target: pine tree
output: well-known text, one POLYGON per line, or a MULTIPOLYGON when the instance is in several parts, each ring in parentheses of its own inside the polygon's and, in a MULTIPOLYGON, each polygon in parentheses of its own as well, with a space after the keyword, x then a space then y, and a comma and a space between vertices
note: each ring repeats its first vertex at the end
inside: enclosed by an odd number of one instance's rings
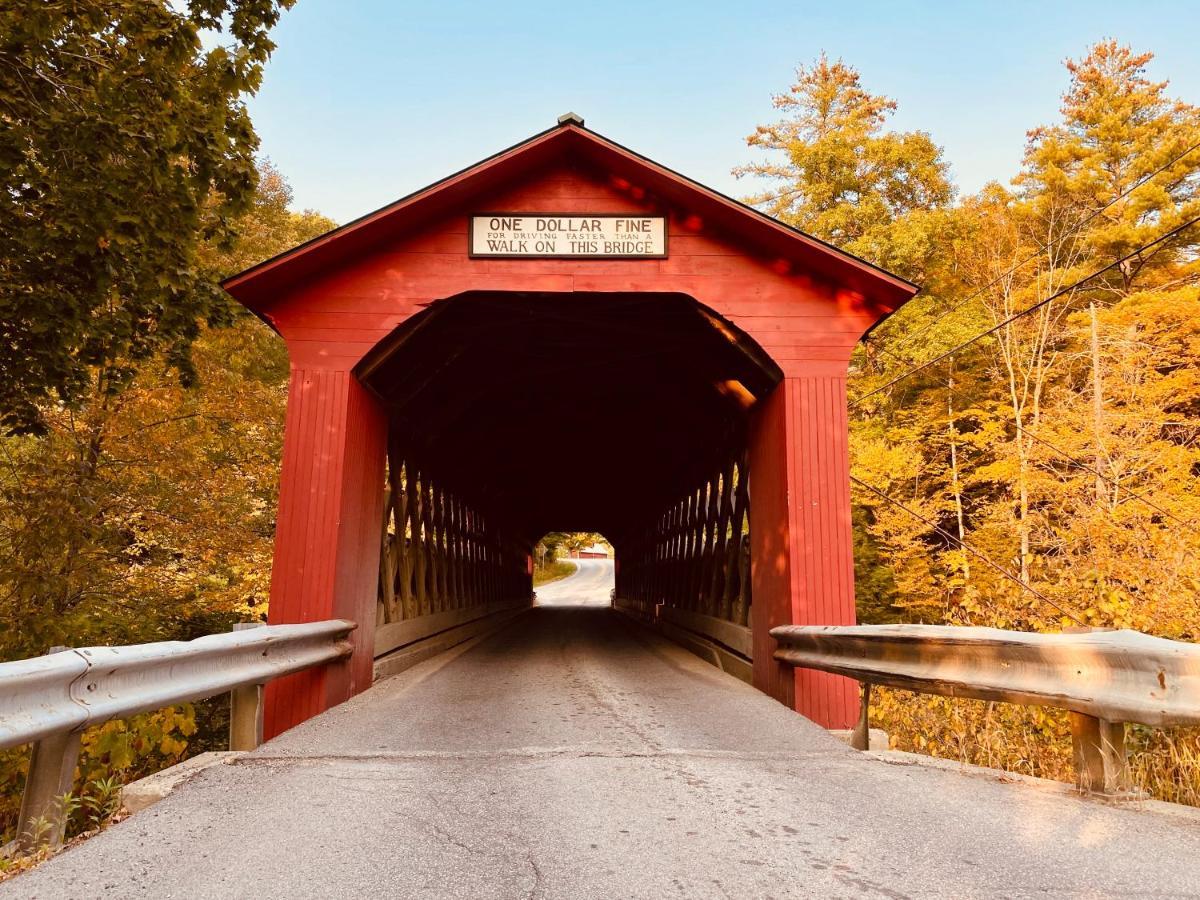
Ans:
POLYGON ((934 236, 945 220, 935 214, 948 208, 954 194, 943 153, 927 133, 886 131, 887 120, 898 106, 894 100, 865 91, 858 71, 839 60, 831 63, 823 53, 812 65, 799 67, 790 90, 773 98, 774 106, 787 116, 774 124, 759 126, 747 140, 748 146, 773 151, 772 159, 736 168, 734 173, 782 183, 748 199, 766 212, 819 238, 912 278, 924 275, 942 243, 934 236))
MULTIPOLYGON (((1015 182, 1026 205, 1032 240, 1057 249, 1058 259, 1047 251, 1047 265, 1071 277, 1081 268, 1118 259, 1200 213, 1200 108, 1167 96, 1167 81, 1151 81, 1145 71, 1154 54, 1136 52, 1112 39, 1092 46, 1085 58, 1065 62, 1072 81, 1062 100, 1062 123, 1031 130, 1022 173, 1015 182)), ((1150 277, 1147 269, 1161 270, 1174 264, 1184 249, 1198 245, 1195 231, 1164 243, 1111 273, 1111 286, 1127 293, 1150 277)))

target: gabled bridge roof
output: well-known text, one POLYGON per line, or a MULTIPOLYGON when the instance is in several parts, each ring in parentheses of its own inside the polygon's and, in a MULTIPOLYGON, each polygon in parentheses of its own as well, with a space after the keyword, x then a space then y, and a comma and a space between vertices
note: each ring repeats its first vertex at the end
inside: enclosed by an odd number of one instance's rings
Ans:
POLYGON ((408 233, 430 220, 467 205, 474 196, 570 157, 590 164, 608 173, 613 186, 635 196, 689 211, 689 215, 732 236, 753 253, 824 276, 862 294, 883 315, 896 309, 920 290, 916 285, 786 224, 633 151, 584 126, 578 117, 564 117, 559 124, 375 211, 223 280, 222 287, 255 312, 286 294, 291 287, 326 268, 347 261, 389 239, 408 233))

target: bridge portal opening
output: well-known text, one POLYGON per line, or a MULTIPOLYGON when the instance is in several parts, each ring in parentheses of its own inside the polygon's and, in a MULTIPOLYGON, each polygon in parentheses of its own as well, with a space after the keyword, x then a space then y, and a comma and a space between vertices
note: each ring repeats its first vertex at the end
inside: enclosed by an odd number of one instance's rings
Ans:
POLYGON ((748 627, 749 615, 747 452, 749 411, 783 376, 767 354, 739 329, 686 294, 468 292, 435 302, 400 326, 363 359, 354 372, 386 410, 388 478, 375 653, 385 657, 412 635, 406 624, 431 615, 451 620, 529 598, 534 544, 550 529, 603 532, 614 545, 617 595, 637 615, 652 615, 659 604, 748 627))

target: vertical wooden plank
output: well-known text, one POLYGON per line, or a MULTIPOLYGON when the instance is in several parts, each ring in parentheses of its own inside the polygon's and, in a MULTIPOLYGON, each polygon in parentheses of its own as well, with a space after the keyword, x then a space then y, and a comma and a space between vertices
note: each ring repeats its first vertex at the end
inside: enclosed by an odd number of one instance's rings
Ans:
POLYGON ((715 616, 720 613, 716 597, 717 588, 715 583, 718 579, 717 550, 717 533, 720 523, 721 499, 721 471, 719 470, 709 479, 708 486, 709 501, 706 516, 705 553, 705 562, 702 579, 703 608, 706 614, 715 616))
MULTIPOLYGON (((318 424, 326 402, 320 372, 293 366, 290 374, 272 574, 269 618, 272 623, 302 622, 308 612, 306 598, 302 592, 305 582, 304 571, 309 525, 321 515, 313 483, 319 479, 318 424)), ((267 734, 274 735, 306 718, 309 699, 323 695, 323 673, 319 670, 310 670, 271 682, 267 688, 267 705, 264 729, 267 734)))
POLYGON ((417 487, 414 525, 415 573, 415 582, 416 612, 417 616, 430 614, 430 596, 428 582, 429 559, 428 546, 428 470, 422 466, 417 473, 417 487))
POLYGON ((345 379, 346 411, 342 421, 347 440, 344 444, 341 471, 344 487, 335 522, 337 538, 337 557, 331 580, 332 600, 332 618, 345 618, 360 624, 350 637, 354 652, 346 666, 327 666, 325 708, 332 706, 369 687, 373 680, 374 640, 375 630, 369 626, 369 615, 374 611, 380 544, 378 529, 381 518, 382 494, 378 488, 383 478, 386 449, 386 417, 377 400, 348 373, 345 379))
POLYGON ((381 624, 397 621, 399 617, 396 600, 395 583, 396 556, 394 539, 389 533, 389 527, 393 518, 394 508, 394 494, 390 484, 384 488, 383 520, 381 524, 380 593, 379 601, 380 615, 378 620, 381 624))
POLYGON ((791 623, 792 569, 794 565, 789 529, 789 470, 787 454, 788 414, 786 381, 758 403, 753 415, 749 451, 749 465, 753 475, 750 493, 751 578, 753 583, 754 605, 752 613, 753 684, 786 705, 794 708, 796 683, 773 658, 775 643, 768 634, 770 627, 791 623))
POLYGON ((466 582, 465 593, 469 604, 474 605, 478 602, 477 581, 476 546, 474 534, 474 514, 470 507, 466 505, 465 512, 466 572, 465 570, 466 582))
POLYGON ((408 619, 414 617, 413 572, 413 550, 411 538, 415 491, 415 481, 410 463, 397 454, 397 458, 401 464, 399 471, 403 481, 396 487, 398 500, 397 525, 398 532, 400 603, 403 618, 408 619))
POLYGON ((448 591, 451 609, 461 606, 462 596, 458 580, 459 570, 458 525, 457 514, 457 496, 451 493, 447 497, 447 575, 448 591))
POLYGON ((743 535, 748 514, 749 486, 748 453, 743 455, 737 464, 730 537, 729 562, 731 577, 727 598, 731 613, 731 620, 740 625, 749 625, 750 571, 748 565, 750 555, 743 535))
POLYGON ((444 611, 447 605, 445 570, 444 523, 444 493, 440 485, 434 481, 431 490, 431 532, 433 603, 434 612, 444 611))
POLYGON ((731 614, 731 607, 726 601, 727 597, 726 586, 729 579, 728 564, 729 525, 732 511, 732 472, 735 465, 732 454, 719 475, 718 504, 714 529, 714 543, 712 554, 711 578, 709 589, 713 614, 718 617, 728 620, 731 614))
POLYGON ((684 584, 685 582, 685 605, 688 610, 698 611, 698 601, 696 590, 698 582, 697 571, 700 565, 701 543, 703 524, 702 508, 703 502, 703 487, 698 487, 689 494, 689 516, 688 520, 684 584))
POLYGON ((428 586, 430 602, 430 611, 434 613, 441 611, 442 591, 440 580, 441 556, 439 544, 439 522, 438 499, 440 495, 440 489, 435 475, 430 475, 429 487, 426 497, 426 544, 428 555, 428 586))
POLYGON ((479 569, 480 557, 478 530, 478 514, 472 509, 469 514, 470 552, 470 591, 472 604, 482 603, 482 595, 480 587, 480 573, 479 569))
POLYGON ((444 598, 443 602, 445 610, 454 608, 457 602, 457 596, 454 587, 453 556, 453 495, 447 490, 443 490, 441 498, 442 539, 443 547, 443 583, 444 598))
POLYGON ((704 563, 707 499, 708 482, 702 482, 695 492, 693 539, 693 556, 689 574, 689 586, 691 609, 703 613, 702 579, 704 563))

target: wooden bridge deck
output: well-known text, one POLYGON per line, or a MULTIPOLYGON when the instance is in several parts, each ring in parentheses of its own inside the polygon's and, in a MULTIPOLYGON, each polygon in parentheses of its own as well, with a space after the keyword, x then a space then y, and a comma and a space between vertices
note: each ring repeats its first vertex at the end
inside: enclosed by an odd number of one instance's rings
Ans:
POLYGON ((540 591, 544 604, 495 635, 399 675, 264 746, 236 764, 209 770, 157 805, 0 888, 0 897, 660 897, 1145 896, 1199 896, 1200 819, 1103 804, 949 771, 891 764, 853 751, 765 695, 654 638, 637 634, 606 606, 609 564, 586 560, 583 574, 540 591))

